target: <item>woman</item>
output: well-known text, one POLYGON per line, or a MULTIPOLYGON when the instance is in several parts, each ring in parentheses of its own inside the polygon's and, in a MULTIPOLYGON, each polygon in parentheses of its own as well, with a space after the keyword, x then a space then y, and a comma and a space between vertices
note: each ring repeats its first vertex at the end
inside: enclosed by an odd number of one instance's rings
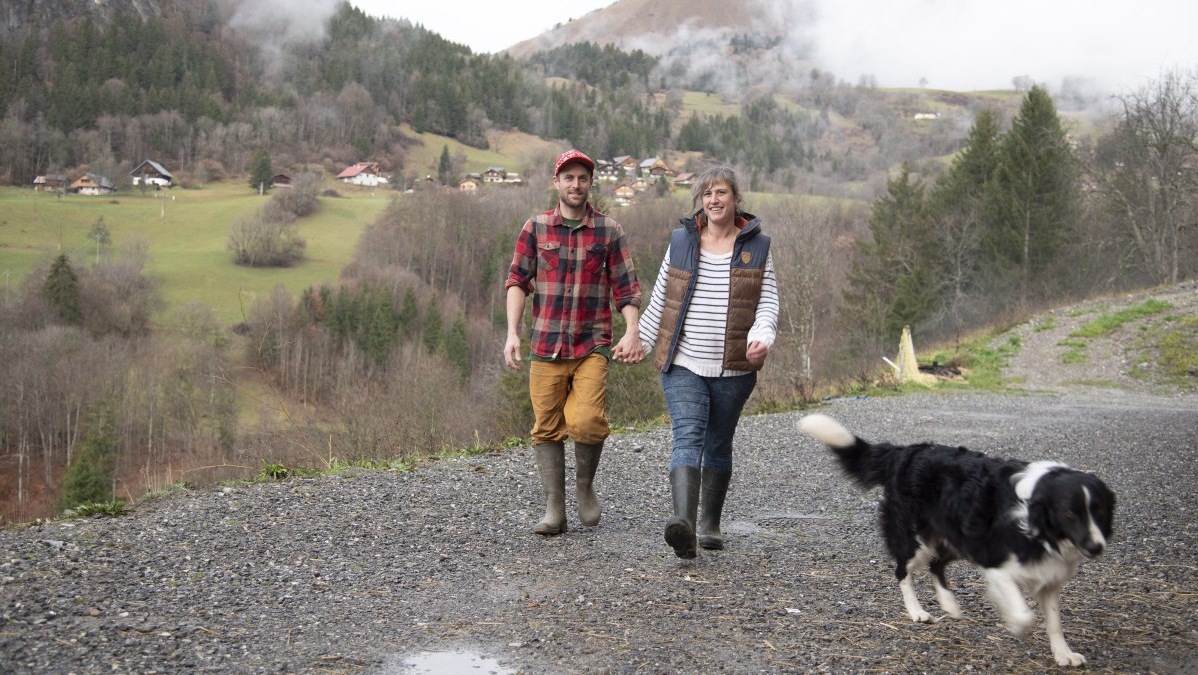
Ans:
POLYGON ((655 367, 659 370, 673 430, 673 449, 670 464, 670 480, 674 514, 665 527, 665 539, 679 558, 695 558, 698 546, 713 550, 723 549, 720 518, 732 472, 732 442, 741 411, 756 383, 757 375, 775 338, 779 303, 769 237, 761 233, 759 218, 740 210, 741 197, 734 171, 722 165, 703 172, 692 188, 693 205, 702 205, 674 231, 647 308, 640 319, 640 337, 646 353, 652 350, 655 367), (702 519, 695 528, 700 499, 702 519))

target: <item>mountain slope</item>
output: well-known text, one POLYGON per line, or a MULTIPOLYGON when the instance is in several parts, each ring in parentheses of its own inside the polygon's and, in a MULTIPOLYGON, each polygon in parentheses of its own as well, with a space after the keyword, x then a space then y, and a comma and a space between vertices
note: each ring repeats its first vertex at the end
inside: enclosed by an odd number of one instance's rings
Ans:
POLYGON ((605 8, 597 10, 509 48, 506 53, 516 58, 526 58, 534 53, 573 43, 587 41, 602 45, 613 45, 624 51, 640 50, 662 59, 662 74, 674 73, 676 80, 707 79, 713 83, 712 90, 729 90, 728 85, 741 87, 756 84, 800 86, 808 81, 808 74, 813 66, 811 40, 806 30, 812 23, 809 6, 805 3, 771 3, 764 0, 620 0, 605 8))

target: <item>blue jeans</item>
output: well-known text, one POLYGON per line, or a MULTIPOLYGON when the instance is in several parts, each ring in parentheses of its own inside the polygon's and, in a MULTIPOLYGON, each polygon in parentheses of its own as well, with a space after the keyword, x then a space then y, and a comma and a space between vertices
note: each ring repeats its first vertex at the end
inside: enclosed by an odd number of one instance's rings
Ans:
POLYGON ((756 383, 757 373, 726 377, 702 377, 681 366, 671 365, 661 376, 662 384, 668 412, 672 421, 673 443, 670 470, 683 466, 702 468, 719 472, 730 472, 732 468, 732 443, 741 412, 756 383))

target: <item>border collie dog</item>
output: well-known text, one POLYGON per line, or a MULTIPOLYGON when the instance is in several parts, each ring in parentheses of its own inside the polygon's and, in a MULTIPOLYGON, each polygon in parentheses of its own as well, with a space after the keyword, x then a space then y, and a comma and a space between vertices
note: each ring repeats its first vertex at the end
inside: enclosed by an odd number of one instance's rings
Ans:
POLYGON ((961 610, 945 579, 945 567, 954 560, 963 559, 981 568, 986 581, 988 597, 1001 614, 1008 630, 1019 636, 1035 621, 1021 591, 1034 596, 1040 608, 1055 661, 1062 666, 1082 666, 1086 658, 1070 649, 1062 632, 1059 601, 1061 588, 1073 576, 1082 558, 1094 558, 1103 552, 1112 531, 1115 494, 1098 477, 1052 461, 1025 462, 993 458, 964 448, 925 443, 905 446, 864 441, 827 415, 813 414, 800 419, 799 428, 831 449, 845 473, 863 488, 884 487, 884 497, 879 505, 880 531, 896 564, 895 572, 907 612, 915 623, 937 621, 919 603, 911 575, 928 567, 933 577, 936 599, 946 615, 959 619, 961 610))

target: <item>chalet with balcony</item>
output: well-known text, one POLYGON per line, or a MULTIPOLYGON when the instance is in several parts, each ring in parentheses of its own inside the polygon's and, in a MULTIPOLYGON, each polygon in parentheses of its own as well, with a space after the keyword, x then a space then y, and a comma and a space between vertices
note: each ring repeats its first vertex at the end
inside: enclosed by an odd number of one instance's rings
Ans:
POLYGON ((83 195, 105 195, 115 192, 115 185, 106 177, 91 173, 88 173, 71 183, 69 190, 75 193, 83 195))
POLYGON ((598 181, 609 182, 615 182, 619 178, 621 169, 611 161, 602 159, 596 161, 595 179, 598 181))
POLYGON ((630 185, 625 184, 618 187, 614 190, 615 204, 618 206, 627 206, 636 203, 636 190, 630 185))
POLYGON ((673 170, 660 158, 655 157, 640 161, 638 168, 638 175, 650 182, 656 182, 664 177, 669 177, 674 175, 673 170))
POLYGON ((633 156, 619 156, 614 158, 613 159, 614 165, 626 176, 635 176, 638 168, 638 162, 633 156))

